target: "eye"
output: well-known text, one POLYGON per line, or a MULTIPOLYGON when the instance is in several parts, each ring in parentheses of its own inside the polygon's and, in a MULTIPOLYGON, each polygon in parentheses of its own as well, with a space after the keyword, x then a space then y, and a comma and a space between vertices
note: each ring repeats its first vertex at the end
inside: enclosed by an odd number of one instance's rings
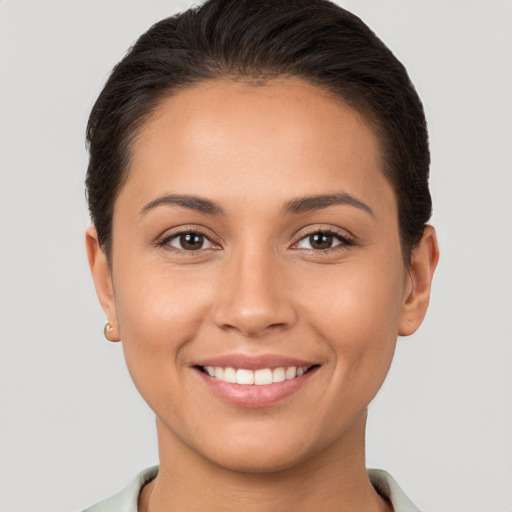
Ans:
POLYGON ((171 236, 162 241, 161 245, 167 245, 179 250, 190 251, 197 251, 203 249, 212 249, 218 247, 202 233, 193 231, 187 231, 185 232, 178 233, 171 236))
POLYGON ((316 232, 309 234, 301 239, 295 246, 296 248, 323 251, 342 245, 352 245, 352 241, 346 237, 340 235, 329 231, 316 231, 316 232))

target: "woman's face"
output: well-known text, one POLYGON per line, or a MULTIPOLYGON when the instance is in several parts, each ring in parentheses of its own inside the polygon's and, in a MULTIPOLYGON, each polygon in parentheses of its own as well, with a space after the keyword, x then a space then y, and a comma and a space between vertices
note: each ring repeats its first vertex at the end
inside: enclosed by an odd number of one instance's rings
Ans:
POLYGON ((128 179, 120 192, 114 208, 111 289, 101 300, 123 343, 128 368, 139 391, 156 414, 160 436, 222 466, 249 471, 282 469, 362 440, 366 407, 382 384, 390 366, 398 333, 403 329, 412 281, 401 254, 396 198, 383 173, 377 136, 363 117, 340 100, 318 88, 296 80, 274 81, 259 85, 221 80, 194 86, 165 100, 134 141, 128 179))

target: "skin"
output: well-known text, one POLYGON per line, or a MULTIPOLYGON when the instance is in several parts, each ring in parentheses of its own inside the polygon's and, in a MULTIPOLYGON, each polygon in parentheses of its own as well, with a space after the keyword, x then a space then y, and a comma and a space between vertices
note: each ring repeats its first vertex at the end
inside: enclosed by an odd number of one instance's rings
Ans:
POLYGON ((94 227, 89 228, 86 238, 90 264, 99 299, 113 330, 109 338, 122 341, 128 367, 137 388, 156 415, 160 457, 160 474, 141 493, 139 509, 153 512, 197 510, 226 511, 392 510, 369 483, 364 462, 364 436, 367 406, 378 391, 389 369, 398 335, 410 335, 420 326, 426 312, 438 252, 434 229, 428 226, 407 267, 401 252, 396 195, 384 176, 378 139, 366 119, 339 99, 303 81, 287 79, 258 85, 222 80, 196 85, 165 100, 135 138, 127 181, 115 202, 111 267, 99 246, 94 227), (297 392, 269 407, 250 409, 225 403, 204 384, 193 366, 198 360, 232 353, 286 355, 317 363, 320 367, 297 392), (346 193, 369 208, 356 204, 335 204, 301 212, 284 211, 287 204, 299 197, 346 193), (215 202, 225 211, 222 215, 203 212, 179 205, 161 204, 145 209, 146 205, 168 194, 192 195, 215 202), (183 251, 176 235, 193 229, 207 236, 202 249, 183 251), (310 234, 320 231, 333 231, 332 247, 322 251, 311 244, 310 234))

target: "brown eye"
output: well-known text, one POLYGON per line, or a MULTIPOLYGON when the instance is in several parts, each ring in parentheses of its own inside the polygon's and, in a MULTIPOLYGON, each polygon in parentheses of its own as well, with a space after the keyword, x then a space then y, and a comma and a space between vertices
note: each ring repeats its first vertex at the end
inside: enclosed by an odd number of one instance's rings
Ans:
POLYGON ((167 245, 179 250, 188 251, 197 251, 203 249, 210 249, 216 247, 206 236, 201 233, 195 232, 182 232, 171 237, 163 242, 167 245))
POLYGON ((179 242, 182 248, 186 250, 194 250, 201 249, 204 244, 204 236, 194 233, 188 233, 186 234, 182 234, 179 238, 179 242))
POLYGON ((326 233, 316 233, 309 236, 309 240, 310 246, 314 249, 320 250, 324 250, 332 247, 333 241, 333 235, 326 233))
POLYGON ((353 245, 353 242, 349 239, 336 233, 328 231, 319 231, 310 234, 304 237, 294 246, 299 249, 305 249, 317 251, 328 250, 340 246, 340 247, 353 245))

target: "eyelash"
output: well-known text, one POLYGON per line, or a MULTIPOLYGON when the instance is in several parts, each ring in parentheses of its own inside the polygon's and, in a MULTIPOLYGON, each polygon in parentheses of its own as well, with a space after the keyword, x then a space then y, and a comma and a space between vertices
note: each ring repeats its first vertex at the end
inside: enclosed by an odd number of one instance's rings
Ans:
MULTIPOLYGON (((217 251, 219 244, 213 241, 210 237, 200 230, 194 229, 184 229, 184 230, 174 233, 157 242, 156 246, 165 248, 186 254, 196 254, 204 250, 212 249, 217 251), (205 249, 201 247, 196 250, 189 250, 182 248, 177 248, 170 245, 170 242, 184 235, 195 235, 200 237, 217 247, 205 249)), ((341 234, 335 230, 329 229, 322 229, 316 228, 303 234, 300 239, 291 246, 293 250, 300 250, 300 248, 296 247, 299 243, 315 235, 324 235, 337 239, 340 243, 325 249, 305 249, 316 253, 325 254, 337 250, 341 250, 355 245, 355 240, 345 234, 341 234)))
MULTIPOLYGON (((298 241, 294 243, 292 247, 296 246, 301 242, 315 235, 323 235, 331 237, 338 240, 340 243, 328 248, 324 249, 306 249, 318 254, 332 253, 333 251, 342 250, 355 245, 355 240, 351 237, 344 233, 344 234, 332 229, 315 228, 309 231, 310 232, 303 233, 301 237, 298 241)), ((295 249, 300 251, 300 248, 295 249)))
POLYGON ((160 241, 156 244, 157 246, 180 252, 187 254, 196 254, 201 251, 202 247, 197 250, 189 250, 181 248, 177 248, 170 245, 170 242, 182 236, 187 235, 193 235, 201 237, 205 240, 218 247, 220 245, 215 242, 207 235, 203 232, 199 230, 195 229, 185 229, 167 236, 160 241))

